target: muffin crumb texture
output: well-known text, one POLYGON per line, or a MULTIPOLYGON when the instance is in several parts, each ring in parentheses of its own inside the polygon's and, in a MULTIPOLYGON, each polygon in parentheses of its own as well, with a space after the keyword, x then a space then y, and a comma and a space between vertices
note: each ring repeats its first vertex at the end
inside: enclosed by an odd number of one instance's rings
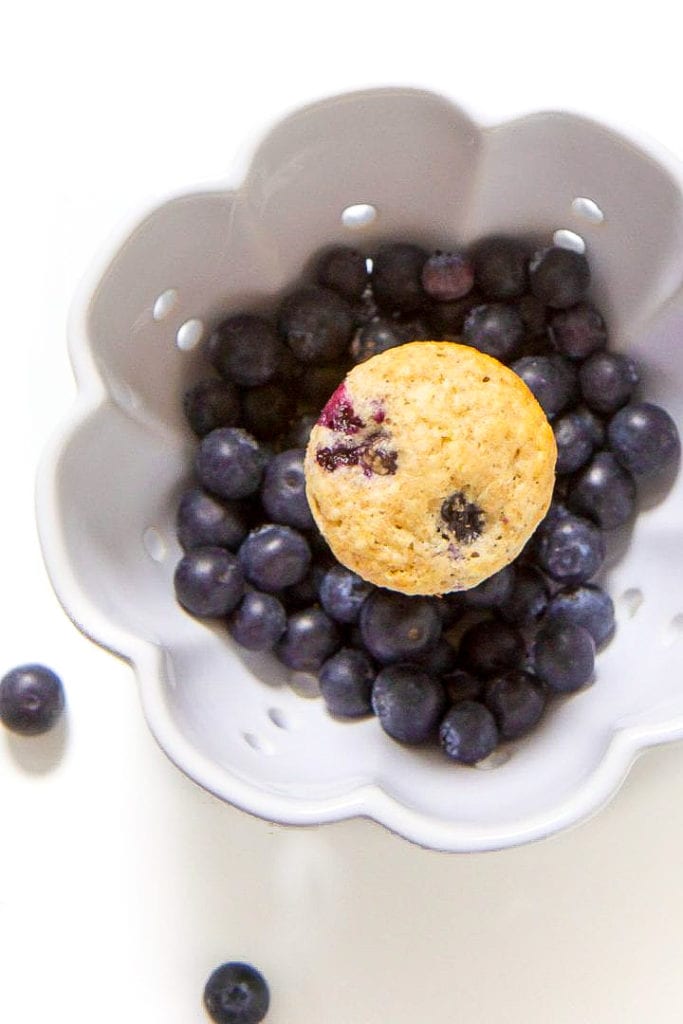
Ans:
POLYGON ((338 560, 373 584, 412 595, 435 595, 472 588, 515 559, 549 508, 555 477, 556 447, 553 432, 541 407, 523 381, 502 363, 468 346, 451 342, 421 341, 392 348, 355 367, 328 401, 311 433, 305 461, 307 497, 316 522, 338 560))

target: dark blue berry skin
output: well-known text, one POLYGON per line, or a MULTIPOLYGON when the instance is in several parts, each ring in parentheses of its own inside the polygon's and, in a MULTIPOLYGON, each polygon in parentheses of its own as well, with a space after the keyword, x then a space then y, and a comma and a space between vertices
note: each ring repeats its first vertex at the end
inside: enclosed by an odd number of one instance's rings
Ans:
POLYGON ((442 637, 435 646, 428 651, 413 658, 414 663, 418 665, 432 677, 439 678, 455 670, 458 660, 458 653, 451 643, 442 637))
POLYGON ((466 600, 464 592, 454 592, 443 595, 436 603, 436 607, 441 619, 443 631, 447 630, 462 618, 466 608, 466 600))
POLYGON ((488 681, 485 686, 483 700, 494 716, 501 738, 508 740, 517 739, 530 731, 538 724, 546 705, 546 697, 542 687, 534 676, 525 671, 517 670, 488 681))
POLYGON ((351 648, 343 648, 324 663, 318 674, 321 692, 328 710, 334 716, 346 718, 358 718, 372 713, 371 695, 375 676, 374 666, 369 657, 364 652, 351 648))
POLYGON ((262 317, 246 314, 239 314, 222 321, 211 335, 208 342, 208 352, 211 363, 226 379, 242 387, 252 387, 268 383, 277 375, 281 364, 283 347, 272 325, 262 317))
POLYGON ((185 551, 198 547, 215 546, 236 550, 247 535, 248 529, 245 511, 239 503, 222 501, 198 488, 194 488, 184 493, 179 504, 177 516, 177 534, 179 542, 185 551))
POLYGON ((579 383, 585 403, 592 410, 603 415, 613 414, 632 397, 639 382, 639 370, 633 359, 622 354, 607 352, 597 352, 584 362, 579 371, 579 383))
POLYGON ((417 339, 411 326, 397 321, 382 317, 378 317, 371 320, 360 329, 354 338, 350 349, 352 357, 355 363, 361 363, 375 355, 387 350, 417 339))
POLYGON ((536 252, 529 263, 529 279, 532 293, 548 306, 557 309, 563 309, 576 305, 584 298, 590 283, 590 268, 585 255, 559 247, 553 246, 536 252))
POLYGON ((333 290, 349 301, 357 301, 361 299, 369 281, 369 275, 367 270, 366 257, 357 251, 347 247, 335 247, 325 251, 319 256, 316 266, 316 277, 318 282, 322 287, 333 290))
POLYGON ((507 623, 494 619, 480 622, 470 627, 461 638, 459 653, 462 666, 477 677, 486 678, 503 673, 517 667, 524 657, 525 647, 523 639, 519 632, 507 623))
POLYGON ((310 435, 313 428, 317 421, 317 415, 313 414, 305 414, 298 418, 292 425, 284 437, 284 442, 288 448, 306 448, 310 439, 310 435))
POLYGON ((450 302, 431 301, 427 308, 428 321, 430 328, 430 338, 435 339, 443 337, 447 339, 456 340, 461 336, 465 320, 473 308, 483 303, 483 297, 477 292, 472 291, 464 298, 450 302))
POLYGON ((662 408, 651 403, 643 402, 625 405, 610 421, 608 427, 609 444, 615 456, 624 468, 638 477, 645 477, 661 471, 676 462, 680 455, 680 439, 676 425, 670 415, 662 408))
POLYGON ((329 568, 323 576, 320 584, 319 593, 320 602, 327 613, 336 621, 347 624, 357 623, 363 604, 374 588, 359 576, 340 564, 336 564, 329 568))
POLYGON ((375 298, 379 306, 389 311, 413 312, 423 305, 425 297, 421 281, 422 270, 427 258, 427 253, 417 246, 401 243, 382 245, 373 259, 372 285, 375 298))
POLYGON ((613 601, 606 592, 596 585, 587 584, 558 592, 550 601, 544 619, 544 623, 552 626, 577 625, 586 628, 591 634, 598 649, 604 646, 613 636, 615 629, 615 618, 613 601))
POLYGON ((408 744, 421 744, 434 736, 445 706, 445 693, 441 684, 416 665, 407 662, 384 667, 377 676, 372 691, 372 707, 386 733, 397 741, 408 744))
POLYGON ((576 398, 577 392, 576 370, 570 362, 558 354, 525 356, 512 363, 511 368, 524 381, 536 398, 548 418, 553 418, 576 398))
POLYGON ((490 609, 498 607, 508 599, 513 590, 515 583, 516 569, 514 564, 509 564, 474 587, 465 592, 464 596, 468 607, 479 609, 490 609))
POLYGON ((273 595, 254 590, 247 592, 229 620, 228 625, 229 631, 235 641, 247 650, 262 651, 270 650, 284 633, 287 621, 285 609, 279 600, 273 595))
POLYGON ((455 669, 443 676, 441 681, 445 688, 448 699, 454 704, 464 700, 478 700, 483 692, 484 683, 471 674, 462 669, 455 669))
POLYGON ((288 613, 301 609, 318 602, 320 585, 326 570, 324 566, 313 563, 305 577, 299 582, 286 588, 279 592, 279 597, 285 606, 288 613))
POLYGON ((550 322, 550 336, 557 350, 572 360, 582 360, 606 346, 607 334, 604 321, 600 313, 593 307, 585 302, 554 314, 550 322))
POLYGON ((539 620, 543 615, 547 607, 550 595, 548 583, 542 573, 533 566, 520 566, 517 570, 514 581, 514 586, 509 594, 498 606, 499 613, 505 621, 512 625, 519 626, 528 626, 539 620))
POLYGON ((192 430, 197 436, 202 437, 219 427, 230 427, 239 424, 241 414, 239 395, 235 386, 230 382, 214 378, 201 381, 186 391, 183 400, 184 413, 192 430))
POLYGON ((517 239, 500 236, 483 239, 474 248, 475 279, 477 288, 487 299, 501 301, 520 297, 526 289, 527 279, 528 247, 517 239))
POLYGON ((249 964, 237 962, 224 963, 212 973, 204 988, 204 1006, 214 1024, 260 1024, 267 1014, 270 1002, 269 988, 262 974, 249 964))
POLYGON ((590 458, 594 451, 593 431, 585 416, 574 410, 563 414, 556 419, 553 424, 553 430, 557 447, 557 455, 556 472, 561 475, 574 472, 582 467, 590 458))
POLYGON ((299 394, 309 410, 316 413, 316 420, 322 408, 343 380, 349 368, 347 362, 337 362, 330 365, 309 367, 305 375, 299 384, 299 394))
POLYGON ((174 578, 176 596, 180 604, 189 612, 198 617, 222 617, 232 612, 244 593, 244 577, 236 556, 222 547, 204 547, 194 549, 186 553, 177 565, 174 578))
POLYGON ((304 469, 304 449, 291 449, 275 456, 269 463, 265 473, 261 489, 261 501, 266 514, 271 521, 301 529, 311 529, 315 526, 306 497, 304 469))
POLYGON ((290 527, 276 524, 266 524, 251 531, 239 549, 238 556, 245 578, 256 587, 267 592, 276 592, 299 582, 307 575, 311 561, 311 550, 305 538, 290 527))
POLYGON ((525 330, 520 314, 513 306, 497 303, 474 307, 465 319, 463 330, 463 338, 465 342, 480 351, 504 362, 517 355, 525 335, 525 330))
POLYGON ((286 430, 292 420, 295 410, 291 395, 282 385, 274 382, 248 390, 243 396, 242 409, 243 423, 246 429, 258 439, 264 441, 271 441, 286 430))
POLYGON ((340 636, 337 626, 321 608, 314 606, 291 613, 288 619, 285 633, 275 648, 279 660, 292 670, 313 673, 317 673, 339 646, 340 636))
POLYGON ((604 537, 600 531, 590 520, 568 513, 545 519, 538 529, 534 539, 537 559, 540 568, 558 582, 566 584, 578 584, 587 582, 600 569, 606 554, 604 537))
POLYGON ((439 740, 444 753, 452 760, 462 764, 471 765, 481 761, 494 751, 499 739, 499 735, 494 716, 484 704, 474 700, 463 700, 452 707, 442 720, 439 731, 439 740))
POLYGON ((409 660, 424 653, 437 644, 441 631, 441 619, 434 602, 426 598, 407 596, 387 590, 374 590, 363 604, 360 616, 360 626, 364 644, 370 653, 382 664, 409 660))
POLYGON ((474 283, 474 266, 468 255, 463 252, 445 252, 437 251, 428 257, 422 268, 421 281, 425 293, 434 300, 447 302, 461 299, 470 292, 474 283))
POLYGON ((582 626, 572 624, 543 626, 538 632, 533 649, 533 662, 536 674, 552 692, 559 693, 568 693, 576 691, 588 683, 592 677, 594 668, 595 642, 590 632, 582 626))
POLYGON ((40 664, 26 664, 15 668, 6 673, 0 682, 0 720, 5 727, 16 733, 27 736, 39 735, 46 732, 53 727, 63 712, 65 704, 64 692, 60 678, 49 668, 40 664))
POLYGON ((355 326, 352 306, 333 290, 316 287, 305 287, 289 295, 281 305, 278 318, 278 330, 298 360, 305 364, 321 364, 333 362, 344 354, 350 343, 355 326))
POLYGON ((239 428, 218 428, 202 439, 196 454, 195 467, 198 478, 203 487, 222 498, 234 500, 249 496, 258 490, 268 458, 267 453, 252 435, 239 428))
POLYGON ((606 438, 606 429, 604 421, 594 412, 583 405, 581 405, 572 410, 572 414, 580 418, 586 429, 586 431, 592 442, 594 449, 598 449, 605 446, 606 438))
POLYGON ((613 529, 624 524, 634 515, 636 506, 636 487, 632 476, 616 459, 612 453, 603 451, 596 454, 590 463, 580 471, 571 483, 568 499, 568 506, 574 511, 594 520, 603 529, 613 529))

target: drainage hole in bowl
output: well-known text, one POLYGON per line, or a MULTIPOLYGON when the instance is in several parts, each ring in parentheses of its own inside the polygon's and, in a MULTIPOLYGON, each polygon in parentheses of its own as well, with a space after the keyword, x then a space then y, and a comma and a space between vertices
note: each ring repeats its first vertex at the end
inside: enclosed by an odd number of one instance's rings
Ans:
POLYGON ((625 590, 619 599, 619 603, 628 618, 633 618, 640 608, 644 600, 643 592, 638 588, 630 588, 625 590))
POLYGON ((275 748, 266 740, 256 734, 248 732, 242 733, 242 737, 247 745, 255 752, 270 756, 275 753, 275 748))
POLYGON ((184 322, 179 328, 176 337, 177 347, 182 351, 192 351, 200 342, 204 332, 204 325, 202 321, 198 319, 191 319, 184 322))
POLYGON ((501 747, 495 750, 487 757, 478 762, 474 766, 476 769, 488 771, 497 769, 507 763, 513 755, 515 747, 501 747))
POLYGON ((143 533, 142 539, 144 548, 151 559, 158 563, 164 562, 167 552, 167 546, 162 535, 157 528, 150 526, 143 533))
POLYGON ((662 645, 666 647, 672 646, 675 642, 683 637, 683 613, 678 612, 665 627, 662 636, 662 645))
POLYGON ((159 322, 166 318, 176 306, 178 299, 178 292, 174 287, 166 290, 158 296, 153 305, 152 314, 154 320, 159 322))
POLYGON ((267 714, 271 722, 278 728, 284 730, 290 730, 292 726, 288 717, 281 708, 272 707, 267 710, 267 714))
POLYGON ((592 199, 585 197, 576 197, 572 202, 571 206, 573 211, 587 221, 594 224, 598 224, 604 221, 604 213, 598 204, 592 199))
POLYGON ((361 204, 348 205, 342 212, 341 217, 342 224, 349 229, 359 229, 370 225, 377 219, 378 213, 377 208, 369 204, 361 204))
POLYGON ((567 229, 558 229, 553 236, 553 242, 556 246, 570 250, 581 254, 585 253, 586 247, 584 239, 576 233, 567 229))

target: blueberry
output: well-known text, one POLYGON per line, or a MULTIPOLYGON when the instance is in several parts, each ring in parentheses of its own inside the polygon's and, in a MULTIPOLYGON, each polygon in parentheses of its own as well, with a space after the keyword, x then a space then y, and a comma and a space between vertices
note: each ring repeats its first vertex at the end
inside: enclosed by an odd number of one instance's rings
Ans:
POLYGON ((234 640, 243 647, 249 650, 263 651, 271 649, 284 633, 287 622, 286 612, 280 601, 273 595, 254 590, 245 594, 228 623, 229 630, 234 640))
POLYGON ((480 351, 502 361, 506 361, 517 354, 525 334, 524 326, 519 313, 513 306, 497 303, 474 307, 465 320, 463 330, 463 338, 465 342, 480 351))
POLYGON ((597 352, 588 358, 582 365, 579 372, 579 381, 583 397, 589 408, 598 413, 605 415, 615 412, 631 398, 639 381, 639 373, 636 363, 631 358, 619 353, 597 352))
POLYGON ((466 631, 460 641, 459 654, 463 667, 474 675, 484 678, 496 675, 517 667, 523 658, 525 649, 523 639, 516 629, 502 621, 491 619, 476 623, 466 631))
POLYGON ((536 297, 552 308, 560 309, 573 306, 584 298, 590 283, 590 268, 585 255, 563 248, 554 246, 537 252, 532 258, 529 265, 529 276, 531 290, 536 297))
POLYGON ((467 604, 470 608, 489 609, 497 607, 508 599, 514 587, 516 571, 514 564, 509 564, 474 587, 465 592, 464 596, 467 604))
POLYGON ((592 442, 594 449, 604 447, 606 439, 606 431, 604 421, 594 412, 584 405, 581 405, 572 410, 574 415, 580 418, 586 429, 586 431, 592 442))
POLYGON ((302 609, 318 602, 320 586, 326 571, 326 567, 313 563, 307 574, 297 583, 287 587, 278 594, 288 612, 302 609))
POLYGON ((421 280, 424 291, 429 297, 438 301, 453 301, 461 298, 471 291, 474 283, 474 267, 470 258, 464 252, 442 252, 438 250, 429 256, 423 265, 421 275, 421 280))
POLYGON ((565 513, 545 520, 538 529, 534 539, 538 562, 541 568, 557 581, 566 584, 577 584, 587 582, 600 568, 604 560, 606 551, 604 538, 600 530, 592 523, 586 519, 569 513, 565 513))
POLYGON ((251 387, 267 383, 275 377, 278 372, 282 358, 283 348, 272 325, 262 317, 246 314, 238 314, 221 322, 210 336, 208 343, 208 353, 212 364, 226 379, 244 387, 251 387))
POLYGON ((458 654, 456 649, 449 641, 442 637, 433 648, 412 658, 413 663, 418 665, 432 677, 439 678, 455 670, 458 660, 458 654))
POLYGON ((500 614, 510 625, 527 626, 541 618, 545 611, 549 600, 549 588, 545 578, 539 570, 532 566, 520 566, 516 573, 513 587, 510 593, 499 605, 500 614))
POLYGON ((363 604, 372 591, 374 587, 352 571, 341 565, 337 564, 327 570, 322 579, 319 592, 320 602, 327 613, 338 622, 350 624, 358 621, 363 604))
POLYGON ((417 339, 411 336, 411 331, 405 325, 398 321, 383 317, 378 317, 370 321, 361 328, 355 336, 351 345, 351 354, 355 363, 361 363, 374 356, 389 349, 417 339))
POLYGON ((283 439, 288 448, 306 448, 310 439, 311 432, 316 423, 318 418, 316 414, 304 414, 293 423, 283 439))
POLYGON ((372 713, 371 695, 375 674, 374 666, 367 654, 353 648, 342 648, 324 663, 318 674, 321 692, 329 712, 336 716, 348 718, 361 717, 372 713))
POLYGON ((511 368, 524 381, 536 398, 548 418, 554 417, 576 398, 577 389, 576 370, 570 362, 558 354, 525 356, 512 363, 511 368))
POLYGON ((445 705, 445 693, 440 683, 414 664, 403 663, 388 666, 381 670, 377 676, 372 691, 372 706, 384 731, 395 740, 409 744, 420 744, 431 738, 435 733, 445 705))
POLYGON ((0 682, 0 720, 5 727, 16 733, 28 736, 45 733, 54 726, 64 709, 65 703, 63 687, 60 678, 49 668, 40 664, 26 664, 15 668, 7 672, 0 682))
POLYGON ((363 604, 360 617, 360 625, 365 646, 378 661, 386 663, 410 659, 427 651, 437 643, 441 630, 441 619, 434 602, 426 598, 411 597, 387 590, 374 590, 363 604))
POLYGON ((581 626, 587 629, 592 635, 597 648, 602 647, 613 635, 615 628, 614 606, 611 597, 597 585, 587 584, 558 592, 550 601, 543 622, 553 626, 563 626, 569 624, 581 626))
POLYGON ((487 299, 496 300, 506 300, 520 297, 525 290, 527 278, 528 247, 517 239, 501 236, 488 238, 481 241, 474 247, 475 278, 476 286, 487 299))
POLYGON ((615 456, 626 469, 637 476, 647 476, 660 471, 676 461, 680 454, 680 440, 676 424, 665 410, 654 404, 642 402, 626 405, 612 418, 608 426, 608 439, 615 456))
POLYGON ((582 413, 576 410, 572 410, 563 414, 554 421, 553 428, 557 449, 556 472, 561 475, 576 471, 588 461, 593 453, 594 447, 594 432, 590 423, 582 413))
POLYGON ((366 257, 357 251, 347 247, 334 247, 324 252, 319 256, 316 266, 316 275, 318 283, 325 288, 331 289, 350 301, 356 301, 361 299, 369 280, 366 257))
POLYGON ((269 988, 262 974, 248 963, 230 962, 222 965, 213 971, 205 985, 204 994, 204 1004, 208 1014, 216 1024, 259 1024, 267 1014, 270 1001, 269 988))
POLYGON ((317 673, 338 647, 340 638, 337 626, 321 608, 312 606, 292 613, 287 620, 286 631, 276 647, 276 654, 280 661, 292 670, 317 673))
POLYGON ((578 473, 572 482, 568 499, 568 505, 573 511, 591 518, 603 529, 613 529, 627 522, 634 515, 636 504, 636 487, 632 475, 622 467, 611 452, 602 451, 596 454, 590 463, 578 473))
POLYGON ((440 508, 441 532, 446 531, 451 534, 456 542, 468 544, 473 542, 484 530, 486 523, 486 515, 483 509, 475 503, 470 501, 467 495, 462 491, 457 491, 444 498, 440 508))
POLYGON ((305 364, 333 362, 343 355, 350 343, 354 328, 353 312, 349 303, 333 290, 316 287, 304 287, 287 296, 279 309, 278 326, 281 334, 298 360, 305 364))
POLYGON ((297 583, 305 577, 311 563, 311 552, 308 544, 303 536, 288 526, 269 524, 265 524, 251 531, 239 549, 238 558, 246 579, 255 586, 267 592, 275 592, 297 583))
POLYGON ((306 483, 304 473, 304 449, 292 449, 276 455, 270 462, 266 470, 261 489, 261 500, 265 511, 269 519, 275 522, 301 529, 313 529, 314 523, 306 496, 306 483))
POLYGON ((433 301, 428 307, 428 321, 431 328, 431 336, 444 337, 455 341, 460 338, 467 317, 473 308, 482 304, 483 300, 481 295, 477 292, 472 291, 468 295, 461 299, 448 302, 439 302, 433 301))
POLYGON ((244 590, 244 577, 236 556, 223 548, 209 546, 193 549, 185 554, 176 567, 174 578, 175 592, 179 603, 190 613, 199 617, 221 617, 230 613, 242 597, 244 590))
POLYGON ((464 592, 458 591, 443 595, 436 603, 436 608, 440 616, 443 630, 447 630, 462 618, 466 608, 466 600, 464 592))
POLYGON ((548 311, 546 306, 532 294, 525 294, 517 301, 517 308, 529 339, 541 338, 547 344, 547 331, 548 311))
POLYGON ((537 674, 550 690, 557 693, 566 693, 573 692, 588 683, 592 676, 594 668, 595 642, 590 632, 582 626, 572 624, 558 625, 551 624, 543 627, 537 634, 533 650, 533 663, 537 674))
POLYGON ((468 765, 476 764, 493 752, 498 742, 499 736, 494 717, 485 705, 475 700, 463 700, 453 706, 444 717, 440 725, 439 738, 442 749, 449 758, 457 762, 468 765))
POLYGON ((542 688, 534 676, 525 671, 518 670, 488 681, 484 690, 484 702, 495 717, 500 735, 503 739, 511 740, 521 737, 535 727, 542 716, 546 703, 546 698, 542 688))
POLYGON ((310 411, 318 415, 321 409, 341 383, 346 375, 349 366, 344 362, 323 366, 308 367, 306 375, 300 383, 299 391, 302 400, 310 411))
POLYGON ((454 704, 464 700, 477 700, 481 695, 484 683, 470 673, 462 669, 455 669, 443 676, 441 681, 445 688, 449 700, 454 704))
POLYGON ((577 305, 554 314, 550 322, 550 334, 555 346, 559 352, 574 360, 582 360, 606 346, 607 335, 604 321, 600 313, 592 306, 586 303, 580 303, 577 305))
POLYGON ((272 383, 253 388, 246 392, 243 397, 243 420, 245 428, 259 440, 271 441, 287 429, 296 411, 291 396, 281 384, 272 383))
POLYGON ((229 427, 237 425, 240 419, 240 403, 237 389, 231 382, 214 378, 201 381, 186 391, 183 401, 184 412, 190 426, 197 436, 202 437, 219 427, 229 427))
POLYGON ((202 439, 197 451, 195 463, 196 472, 200 482, 206 489, 223 498, 236 499, 247 497, 257 491, 268 459, 267 454, 252 435, 239 428, 218 428, 202 439))
POLYGON ((417 246, 401 243, 382 245, 373 259, 372 282, 374 296, 380 306, 390 311, 412 312, 423 305, 425 297, 421 282, 422 270, 427 258, 427 253, 417 246))
POLYGON ((198 488, 193 488, 184 493, 179 504, 177 516, 177 536, 182 547, 186 551, 196 547, 213 546, 224 547, 234 550, 238 547, 248 532, 245 511, 239 503, 222 501, 198 488))

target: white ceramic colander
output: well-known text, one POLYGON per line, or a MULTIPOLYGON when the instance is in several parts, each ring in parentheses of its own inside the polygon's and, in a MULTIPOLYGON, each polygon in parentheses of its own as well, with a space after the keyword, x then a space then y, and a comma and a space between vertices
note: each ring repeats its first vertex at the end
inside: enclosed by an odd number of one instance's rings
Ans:
POLYGON ((275 126, 256 149, 247 172, 226 184, 173 198, 148 213, 109 250, 74 303, 69 344, 79 387, 77 406, 46 455, 39 478, 37 504, 41 538, 51 578, 66 611, 86 634, 129 660, 136 671, 146 718, 159 743, 177 765, 208 790, 249 811, 278 822, 311 824, 364 814, 421 844, 447 850, 479 850, 521 843, 571 824, 593 811, 616 790, 635 754, 647 745, 683 736, 683 480, 663 482, 658 494, 647 494, 633 533, 617 538, 606 580, 620 616, 616 638, 599 657, 595 686, 552 709, 541 729, 479 770, 453 766, 439 756, 402 748, 383 734, 375 720, 345 725, 328 717, 319 699, 304 699, 274 660, 234 649, 223 629, 204 625, 181 612, 174 599, 172 574, 180 552, 173 533, 177 498, 190 473, 194 444, 181 415, 181 395, 187 384, 205 373, 200 342, 207 327, 222 311, 264 307, 297 278, 313 252, 332 242, 349 242, 370 252, 381 239, 409 239, 433 246, 468 241, 493 231, 561 235, 567 245, 585 244, 594 273, 593 297, 609 319, 612 348, 632 352, 644 369, 644 393, 683 423, 683 213, 680 172, 670 159, 603 126, 570 114, 541 113, 482 129, 443 97, 411 89, 381 89, 335 97, 298 111, 275 126))

